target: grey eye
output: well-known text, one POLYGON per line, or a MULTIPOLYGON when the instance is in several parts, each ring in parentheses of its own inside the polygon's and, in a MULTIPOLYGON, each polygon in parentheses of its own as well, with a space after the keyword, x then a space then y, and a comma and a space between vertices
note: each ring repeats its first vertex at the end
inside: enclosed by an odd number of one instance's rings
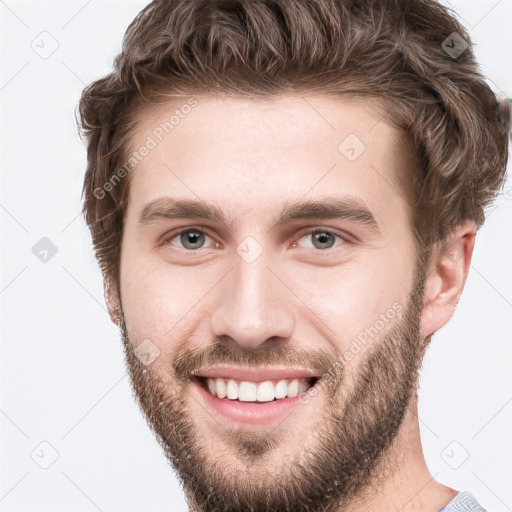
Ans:
POLYGON ((334 245, 335 241, 335 235, 327 232, 318 232, 312 233, 313 239, 313 245, 317 248, 322 249, 326 249, 330 248, 334 245))
POLYGON ((300 244, 304 247, 315 249, 328 249, 332 248, 335 244, 336 238, 340 238, 339 236, 329 232, 330 231, 316 231, 308 233, 301 237, 301 240, 305 239, 308 243, 305 245, 300 244))
POLYGON ((189 230, 180 234, 180 241, 185 249, 192 250, 202 248, 205 242, 205 234, 200 231, 196 230, 189 230))

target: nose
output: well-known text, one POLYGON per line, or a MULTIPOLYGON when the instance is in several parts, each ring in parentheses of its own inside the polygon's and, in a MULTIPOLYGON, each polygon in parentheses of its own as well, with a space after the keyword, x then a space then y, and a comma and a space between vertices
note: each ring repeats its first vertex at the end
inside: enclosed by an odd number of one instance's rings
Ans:
POLYGON ((238 257, 233 268, 222 281, 222 286, 217 287, 216 303, 211 318, 211 325, 214 336, 229 336, 241 346, 250 349, 254 349, 277 338, 290 338, 296 325, 293 313, 293 293, 278 277, 279 273, 268 268, 266 260, 262 254, 255 262, 249 263, 238 257))

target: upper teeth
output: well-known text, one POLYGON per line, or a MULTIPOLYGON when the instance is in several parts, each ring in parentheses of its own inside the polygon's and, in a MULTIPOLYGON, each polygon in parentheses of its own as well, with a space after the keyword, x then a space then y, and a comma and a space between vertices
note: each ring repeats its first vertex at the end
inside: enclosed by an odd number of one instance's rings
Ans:
POLYGON ((266 402, 287 397, 294 397, 308 389, 308 383, 307 379, 280 380, 274 383, 271 381, 256 382, 246 381, 237 381, 232 379, 216 378, 207 378, 206 381, 210 393, 220 398, 225 398, 248 402, 266 402))

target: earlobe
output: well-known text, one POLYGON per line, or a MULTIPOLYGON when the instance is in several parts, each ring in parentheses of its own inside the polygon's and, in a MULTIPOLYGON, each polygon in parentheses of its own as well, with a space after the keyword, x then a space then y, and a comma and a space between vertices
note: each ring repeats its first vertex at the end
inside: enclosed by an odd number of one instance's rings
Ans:
POLYGON ((111 320, 115 325, 120 326, 122 318, 120 303, 117 291, 110 277, 105 276, 103 281, 104 287, 104 295, 107 307, 108 312, 111 320))
POLYGON ((421 326, 422 334, 426 337, 431 335, 447 323, 453 315, 464 287, 468 275, 473 252, 477 228, 473 221, 468 221, 455 230, 441 247, 435 251, 426 278, 424 308, 422 313, 421 326))

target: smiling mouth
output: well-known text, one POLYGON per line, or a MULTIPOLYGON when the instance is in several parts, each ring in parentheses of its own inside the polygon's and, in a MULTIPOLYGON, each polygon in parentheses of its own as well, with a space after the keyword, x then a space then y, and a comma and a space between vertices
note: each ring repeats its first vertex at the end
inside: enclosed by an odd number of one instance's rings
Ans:
POLYGON ((210 377, 194 376, 193 379, 212 395, 220 399, 237 402, 258 403, 264 403, 282 400, 288 398, 293 398, 309 390, 319 379, 316 377, 258 381, 259 382, 220 377, 210 377))

